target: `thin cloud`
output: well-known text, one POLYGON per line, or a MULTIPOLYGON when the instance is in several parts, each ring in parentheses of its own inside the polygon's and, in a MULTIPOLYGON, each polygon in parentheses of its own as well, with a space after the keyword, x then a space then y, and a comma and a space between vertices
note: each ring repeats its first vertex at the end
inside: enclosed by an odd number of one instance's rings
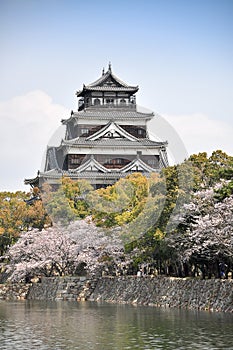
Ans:
POLYGON ((215 150, 221 149, 230 155, 233 155, 233 142, 232 144, 233 127, 225 121, 212 119, 208 116, 204 114, 198 113, 190 115, 164 115, 164 117, 171 125, 176 130, 183 142, 189 154, 192 154, 200 152, 206 152, 210 154, 215 150))
POLYGON ((29 186, 25 187, 23 183, 25 177, 32 177, 36 175, 36 171, 40 168, 41 161, 48 142, 54 132, 60 125, 60 119, 68 117, 69 111, 63 106, 53 103, 52 98, 42 91, 38 90, 27 93, 22 96, 18 96, 6 101, 0 102, 0 116, 1 124, 0 133, 1 167, 0 190, 15 190, 20 189, 29 190, 29 186))

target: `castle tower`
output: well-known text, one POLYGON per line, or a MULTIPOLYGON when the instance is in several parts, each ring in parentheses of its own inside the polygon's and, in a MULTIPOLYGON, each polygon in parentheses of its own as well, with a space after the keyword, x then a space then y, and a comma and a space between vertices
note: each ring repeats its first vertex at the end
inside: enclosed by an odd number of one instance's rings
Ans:
POLYGON ((86 85, 76 93, 78 100, 78 110, 71 113, 70 118, 61 121, 66 127, 65 136, 58 147, 48 147, 47 152, 45 166, 42 172, 39 172, 37 177, 33 179, 26 179, 24 183, 41 187, 44 182, 54 185, 58 184, 62 176, 68 176, 73 179, 86 179, 96 188, 111 185, 119 179, 133 172, 140 172, 146 175, 152 172, 158 172, 164 167, 168 166, 166 147, 168 142, 155 142, 148 137, 147 122, 155 116, 152 112, 145 113, 140 111, 136 103, 136 94, 139 88, 125 83, 112 73, 111 65, 110 63, 107 72, 102 71, 101 77, 93 83, 86 85))

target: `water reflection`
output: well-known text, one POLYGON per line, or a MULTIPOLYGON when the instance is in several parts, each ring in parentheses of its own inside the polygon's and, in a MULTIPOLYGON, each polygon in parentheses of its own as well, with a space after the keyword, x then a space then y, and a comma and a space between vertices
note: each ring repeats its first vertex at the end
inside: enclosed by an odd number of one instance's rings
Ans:
POLYGON ((0 349, 5 350, 19 349, 24 350, 32 350, 36 349, 47 350, 69 350, 78 349, 85 350, 90 349, 99 350, 150 349, 185 349, 200 349, 204 350, 225 349, 232 349, 233 314, 213 314, 202 312, 144 307, 137 307, 126 305, 101 304, 88 302, 79 303, 65 302, 49 302, 27 301, 25 302, 0 302, 0 349))

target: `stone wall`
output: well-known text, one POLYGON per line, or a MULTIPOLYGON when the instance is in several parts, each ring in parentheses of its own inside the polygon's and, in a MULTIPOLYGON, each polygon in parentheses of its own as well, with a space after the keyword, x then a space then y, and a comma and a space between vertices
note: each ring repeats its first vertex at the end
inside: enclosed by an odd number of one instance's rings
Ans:
POLYGON ((34 300, 65 300, 72 301, 87 300, 94 289, 98 280, 93 279, 89 280, 84 277, 65 277, 61 278, 57 277, 53 277, 51 278, 42 278, 40 282, 36 283, 25 284, 21 283, 9 283, 0 285, 0 299, 5 300, 21 300, 25 299, 34 300))
POLYGON ((97 301, 99 300, 104 301, 118 303, 127 303, 153 306, 164 307, 173 307, 204 310, 229 312, 233 312, 233 280, 201 280, 193 279, 171 278, 159 276, 157 277, 141 277, 123 276, 121 277, 106 277, 99 279, 95 289, 89 299, 97 301))
POLYGON ((233 280, 203 280, 193 279, 171 278, 159 276, 154 278, 148 277, 121 276, 119 277, 103 277, 98 279, 87 279, 84 277, 42 278, 40 283, 22 284, 10 284, 0 285, 0 299, 9 300, 27 299, 36 300, 64 300, 77 301, 82 300, 103 301, 115 303, 124 303, 164 307, 173 307, 214 311, 233 312, 233 280))
POLYGON ((63 300, 72 301, 87 300, 94 289, 97 282, 95 279, 90 280, 85 277, 63 277, 61 278, 53 277, 51 278, 42 278, 40 283, 33 283, 31 287, 27 296, 27 299, 40 300, 63 300))
POLYGON ((30 288, 31 288, 31 284, 17 283, 18 284, 8 283, 6 284, 0 284, 0 300, 22 300, 26 299, 30 288))

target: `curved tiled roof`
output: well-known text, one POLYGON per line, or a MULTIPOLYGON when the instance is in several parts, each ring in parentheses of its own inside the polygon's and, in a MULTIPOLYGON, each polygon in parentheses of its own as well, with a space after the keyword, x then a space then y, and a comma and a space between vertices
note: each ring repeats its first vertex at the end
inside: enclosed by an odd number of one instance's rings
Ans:
MULTIPOLYGON (((64 176, 68 176, 72 179, 84 178, 85 179, 110 179, 115 180, 126 176, 132 173, 135 173, 135 171, 130 171, 124 172, 116 171, 116 169, 110 172, 104 172, 106 173, 94 171, 86 171, 78 173, 77 172, 63 171, 58 172, 60 171, 54 169, 53 171, 40 173, 40 177, 50 179, 60 179, 64 176)), ((158 167, 157 169, 153 169, 153 172, 159 172, 160 170, 158 167)), ((144 175, 150 174, 152 172, 145 172, 144 175)), ((142 171, 137 171, 140 172, 142 171)))
POLYGON ((89 168, 92 168, 91 172, 92 171, 100 171, 105 173, 110 171, 110 170, 106 168, 101 164, 93 157, 91 157, 84 163, 79 166, 75 169, 70 170, 71 173, 77 172, 78 173, 86 171, 84 170, 88 171, 89 168))
MULTIPOLYGON (((136 87, 129 87, 131 86, 125 87, 107 86, 99 86, 93 87, 89 86, 85 86, 84 85, 83 90, 98 91, 108 91, 112 92, 119 91, 124 92, 122 91, 131 92, 135 92, 139 89, 136 85, 136 87)), ((77 93, 79 93, 78 91, 77 93)))
POLYGON ((138 157, 128 164, 119 170, 124 173, 134 169, 136 166, 137 170, 137 171, 141 171, 152 172, 156 170, 145 163, 138 157))
POLYGON ((105 73, 103 72, 102 76, 98 79, 92 83, 87 85, 86 87, 88 87, 92 88, 98 86, 102 84, 107 80, 109 79, 109 77, 116 81, 118 84, 125 88, 131 87, 132 89, 132 86, 130 86, 124 82, 112 73, 111 64, 109 64, 108 71, 105 73))
POLYGON ((97 109, 87 108, 86 110, 75 112, 72 115, 68 120, 64 120, 64 123, 71 119, 72 118, 78 118, 83 119, 81 118, 100 119, 110 120, 121 119, 152 119, 154 115, 154 113, 153 112, 149 113, 138 112, 137 110, 129 110, 125 109, 123 110, 115 108, 108 108, 110 109, 102 108, 104 109, 99 108, 97 109))
POLYGON ((75 92, 77 96, 81 96, 83 92, 83 91, 87 90, 94 91, 122 91, 133 92, 137 92, 139 88, 138 86, 130 86, 124 82, 112 73, 111 66, 109 63, 109 67, 107 72, 105 73, 103 72, 102 76, 94 82, 87 85, 83 85, 83 89, 79 91, 75 92), (114 85, 112 86, 108 83, 110 79, 114 85), (103 85, 106 83, 108 85, 103 85))
POLYGON ((65 145, 74 147, 77 146, 87 146, 94 147, 92 146, 107 147, 105 146, 112 147, 131 147, 135 148, 142 147, 159 147, 157 148, 163 147, 167 145, 167 142, 160 142, 154 141, 147 139, 138 139, 134 141, 132 141, 125 139, 119 139, 103 138, 95 140, 88 140, 84 138, 80 137, 78 137, 78 138, 70 140, 62 140, 61 145, 65 145))
POLYGON ((38 186, 39 184, 39 178, 38 176, 34 177, 36 178, 24 179, 24 184, 27 185, 29 184, 30 185, 38 186))
POLYGON ((115 123, 110 121, 109 123, 108 123, 102 128, 92 135, 86 138, 87 140, 91 140, 93 141, 98 139, 102 137, 109 131, 113 130, 113 131, 118 133, 118 135, 131 141, 137 141, 137 138, 134 136, 130 134, 125 130, 115 123))

